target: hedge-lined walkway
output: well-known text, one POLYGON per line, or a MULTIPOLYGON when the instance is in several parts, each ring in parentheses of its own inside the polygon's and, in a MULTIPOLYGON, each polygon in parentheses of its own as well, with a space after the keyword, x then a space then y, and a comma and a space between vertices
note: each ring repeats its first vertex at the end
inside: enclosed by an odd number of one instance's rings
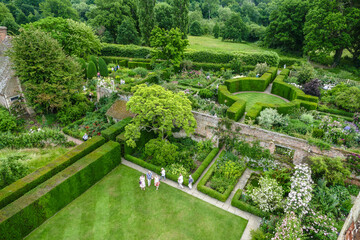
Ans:
MULTIPOLYGON (((175 188, 177 188, 187 193, 204 201, 220 208, 224 210, 248 220, 248 223, 244 232, 240 240, 251 240, 250 230, 259 228, 260 224, 261 218, 247 212, 241 210, 232 206, 231 205, 231 200, 234 195, 239 188, 243 188, 251 174, 245 171, 243 175, 231 194, 225 203, 211 197, 201 192, 196 189, 197 185, 200 180, 196 182, 191 191, 188 187, 184 186, 184 189, 180 189, 177 182, 172 181, 167 179, 164 183, 165 183, 175 188)), ((148 173, 146 172, 150 171, 140 166, 126 160, 122 158, 122 164, 137 170, 143 173, 148 173)), ((222 149, 203 173, 199 179, 201 179, 215 161, 223 149, 222 149)))

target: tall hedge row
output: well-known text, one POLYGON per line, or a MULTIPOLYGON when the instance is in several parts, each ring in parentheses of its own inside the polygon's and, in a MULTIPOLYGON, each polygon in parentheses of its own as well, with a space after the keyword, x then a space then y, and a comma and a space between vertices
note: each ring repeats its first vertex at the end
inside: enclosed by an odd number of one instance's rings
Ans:
MULTIPOLYGON (((236 57, 240 58, 246 65, 252 65, 254 66, 258 63, 263 63, 265 62, 269 65, 277 67, 280 61, 278 54, 274 52, 248 53, 242 52, 230 52, 208 51, 198 51, 190 50, 185 53, 184 59, 190 60, 194 62, 203 63, 214 63, 225 64, 229 63, 236 57)), ((101 55, 106 56, 126 57, 131 58, 149 58, 149 57, 153 51, 151 48, 132 45, 107 44, 103 44, 101 55)))
POLYGON ((118 122, 106 129, 101 132, 101 135, 108 141, 110 140, 115 141, 117 136, 122 132, 123 132, 125 128, 132 120, 131 116, 118 122))
POLYGON ((240 99, 237 101, 229 107, 226 113, 226 114, 229 119, 234 119, 232 120, 238 121, 244 115, 246 107, 246 101, 240 99))
POLYGON ((69 151, 43 167, 11 184, 8 186, 0 190, 0 209, 23 195, 27 192, 34 188, 56 174, 72 164, 78 160, 96 149, 105 143, 105 138, 98 136, 96 136, 69 151))
POLYGON ((20 198, 0 210, 0 233, 1 239, 7 240, 8 239, 14 240, 23 238, 49 218, 72 201, 79 196, 108 173, 121 162, 120 151, 120 147, 118 143, 110 141, 84 157, 20 198))

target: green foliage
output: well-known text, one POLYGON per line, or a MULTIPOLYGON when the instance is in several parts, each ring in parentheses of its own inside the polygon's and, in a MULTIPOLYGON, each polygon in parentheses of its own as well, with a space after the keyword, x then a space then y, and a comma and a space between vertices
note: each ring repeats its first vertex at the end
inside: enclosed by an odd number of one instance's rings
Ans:
POLYGON ((310 63, 302 63, 300 67, 300 68, 297 69, 296 74, 297 77, 300 84, 306 84, 304 83, 308 82, 314 77, 315 73, 314 69, 310 63))
POLYGON ((308 143, 311 145, 317 146, 321 150, 329 150, 331 149, 331 145, 328 143, 320 139, 310 138, 308 138, 308 143))
POLYGON ((182 34, 178 28, 174 29, 173 28, 168 31, 160 28, 156 27, 151 34, 150 40, 151 46, 155 48, 155 52, 153 58, 154 60, 159 59, 163 59, 172 64, 176 66, 179 66, 183 58, 185 49, 188 44, 188 40, 182 38, 182 34))
POLYGON ((170 173, 171 175, 178 176, 179 176, 181 173, 183 177, 188 177, 189 175, 188 171, 184 167, 184 166, 178 163, 174 163, 170 165, 165 168, 166 169, 166 173, 168 174, 170 173))
POLYGON ((248 33, 248 29, 246 25, 243 21, 240 15, 238 14, 233 13, 229 19, 225 22, 225 27, 223 28, 222 37, 223 40, 230 40, 238 42, 240 42, 247 37, 248 33))
POLYGON ((134 140, 140 138, 140 131, 143 129, 152 130, 161 137, 165 137, 165 134, 170 135, 173 129, 176 128, 184 129, 187 134, 191 133, 195 130, 196 122, 191 111, 191 103, 183 92, 175 93, 165 90, 162 86, 154 85, 147 87, 145 84, 134 86, 134 94, 128 102, 126 108, 136 115, 133 119, 132 123, 126 127, 125 136, 127 140, 127 144, 134 147, 136 145, 134 140))
POLYGON ((136 28, 135 24, 133 20, 129 18, 125 18, 122 22, 120 26, 117 27, 117 35, 116 42, 120 44, 139 44, 140 42, 139 34, 136 28))
POLYGON ((14 131, 15 130, 17 126, 17 122, 15 117, 9 113, 9 111, 4 108, 0 108, 0 132, 14 131))
POLYGON ((134 69, 133 70, 136 74, 141 76, 142 78, 146 77, 148 73, 147 69, 146 69, 142 67, 138 67, 134 69))
POLYGON ((350 117, 352 118, 354 115, 354 113, 349 112, 341 110, 328 108, 327 106, 323 105, 319 105, 318 107, 318 111, 334 114, 343 116, 350 117))
POLYGON ((86 115, 87 112, 90 112, 94 110, 94 104, 87 99, 85 95, 77 94, 72 97, 69 104, 58 112, 57 117, 58 121, 65 125, 70 124, 70 123, 75 121, 86 115))
POLYGON ((155 12, 156 26, 159 26, 158 27, 166 30, 170 30, 172 28, 173 24, 173 17, 172 15, 173 11, 172 6, 165 2, 157 2, 154 9, 155 12))
POLYGON ((150 46, 150 42, 151 42, 150 38, 152 34, 152 31, 155 25, 155 18, 154 9, 156 1, 154 0, 140 0, 142 1, 138 1, 137 8, 137 14, 139 18, 139 25, 140 31, 142 38, 142 40, 146 46, 150 46))
POLYGON ((100 57, 98 61, 99 63, 99 71, 101 76, 104 77, 108 77, 109 74, 108 71, 107 65, 105 61, 100 57))
POLYGON ((353 112, 359 111, 360 109, 360 89, 357 87, 351 87, 344 90, 346 91, 340 92, 336 95, 335 100, 336 105, 346 110, 353 112))
POLYGON ((314 128, 312 133, 312 137, 316 138, 321 139, 324 137, 324 130, 322 129, 314 128))
POLYGON ((300 219, 296 216, 294 212, 290 212, 285 215, 282 221, 279 221, 276 228, 276 231, 274 239, 289 240, 297 239, 301 239, 305 236, 303 234, 303 230, 301 227, 301 219, 300 219))
POLYGON ((72 58, 66 56, 58 42, 52 38, 49 34, 36 29, 31 28, 27 30, 22 30, 19 36, 12 41, 12 50, 10 53, 11 59, 14 64, 17 73, 24 87, 24 92, 28 102, 39 112, 53 112, 62 108, 68 103, 72 95, 80 89, 81 85, 81 66, 72 58))
POLYGON ((28 171, 28 167, 26 163, 27 162, 21 161, 21 156, 12 156, 14 157, 9 157, 0 159, 0 189, 5 187, 26 175, 28 171))
POLYGON ((40 10, 42 13, 43 17, 60 17, 65 19, 69 18, 70 19, 77 20, 79 17, 77 11, 73 8, 71 3, 70 0, 46 0, 40 3, 40 10))
POLYGON ((213 32, 215 39, 219 38, 220 34, 220 28, 218 23, 217 23, 214 25, 213 32))
POLYGON ((57 18, 52 17, 48 17, 32 23, 27 24, 23 26, 26 29, 30 29, 33 27, 49 33, 53 38, 57 40, 62 47, 66 54, 80 57, 85 58, 90 55, 99 53, 101 47, 100 42, 98 38, 94 33, 91 27, 90 27, 84 23, 77 22, 73 20, 69 19, 57 18))
POLYGON ((245 112, 246 106, 246 101, 239 99, 233 104, 229 107, 226 114, 228 118, 233 120, 237 121, 240 119, 241 119, 245 112))
POLYGON ((124 131, 125 127, 133 120, 129 117, 130 118, 126 118, 118 122, 106 129, 101 132, 101 135, 108 141, 112 140, 115 141, 115 139, 120 133, 124 131))
MULTIPOLYGON (((231 202, 231 205, 244 211, 255 215, 261 217, 268 217, 269 215, 270 214, 259 209, 259 208, 255 206, 253 206, 243 201, 242 200, 242 195, 243 191, 242 189, 238 189, 233 198, 231 202)), ((257 239, 256 237, 255 239, 257 239)), ((260 239, 262 239, 261 237, 260 239)))
POLYGON ((262 75, 268 71, 269 69, 269 67, 266 62, 264 63, 260 63, 256 64, 255 69, 256 70, 254 70, 257 74, 262 75))
POLYGON ((278 113, 276 109, 268 108, 267 108, 262 111, 261 111, 260 115, 257 119, 260 125, 265 128, 270 128, 274 126, 283 126, 287 125, 288 119, 284 116, 278 113))
POLYGON ((105 143, 105 140, 101 137, 95 137, 74 148, 42 168, 26 176, 22 179, 0 190, 0 208, 2 208, 8 204, 14 201, 21 196, 56 174, 99 147, 105 143))
POLYGON ((320 156, 318 157, 311 157, 310 159, 311 167, 313 175, 313 178, 318 179, 324 177, 330 184, 335 185, 337 184, 344 185, 344 181, 349 175, 350 177, 350 172, 346 167, 342 159, 340 158, 333 158, 320 156))
POLYGON ((87 78, 90 79, 91 79, 97 76, 97 71, 95 63, 92 61, 91 60, 88 64, 87 69, 87 78))
POLYGON ((214 96, 214 92, 209 89, 201 89, 199 92, 199 96, 202 98, 212 98, 214 96))
POLYGON ((145 148, 145 154, 147 157, 151 157, 150 162, 151 163, 158 166, 167 166, 173 164, 178 156, 177 147, 169 142, 169 141, 157 138, 158 139, 153 139, 146 143, 145 148))
POLYGON ((190 1, 188 0, 174 0, 172 1, 173 15, 173 26, 178 27, 180 31, 182 34, 182 38, 186 38, 188 32, 189 16, 188 18, 189 12, 189 5, 190 1))
POLYGON ((5 218, 0 225, 0 232, 2 232, 2 237, 6 239, 19 239, 23 238, 49 218, 83 193, 94 184, 102 178, 121 162, 120 153, 120 147, 118 143, 112 142, 108 142, 61 172, 45 182, 29 193, 18 201, 9 204, 6 208, 5 218), (20 226, 27 226, 26 228, 20 226))
POLYGON ((314 122, 314 118, 311 114, 307 113, 305 113, 300 116, 300 120, 306 124, 310 124, 310 125, 314 122))
POLYGON ((301 51, 303 46, 304 38, 303 28, 305 21, 305 17, 308 11, 309 7, 309 1, 295 0, 281 0, 273 3, 274 7, 277 11, 271 11, 270 18, 270 25, 267 27, 266 32, 265 42, 268 46, 276 48, 280 48, 289 51, 301 51))
POLYGON ((190 35, 195 36, 199 36, 203 35, 203 30, 201 25, 199 21, 195 21, 190 24, 190 26, 189 31, 190 35))
POLYGON ((10 11, 4 3, 0 2, 0 26, 4 26, 8 28, 9 33, 17 33, 19 28, 19 26, 16 22, 13 16, 10 11))

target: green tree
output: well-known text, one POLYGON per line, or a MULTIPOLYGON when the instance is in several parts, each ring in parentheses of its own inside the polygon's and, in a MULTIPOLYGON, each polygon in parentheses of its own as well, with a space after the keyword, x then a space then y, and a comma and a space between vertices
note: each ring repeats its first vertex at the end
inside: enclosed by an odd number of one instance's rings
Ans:
POLYGON ((87 78, 90 79, 91 79, 97 76, 97 71, 95 63, 92 61, 91 60, 88 64, 87 69, 87 78))
POLYGON ((139 34, 132 19, 131 19, 127 17, 124 20, 118 28, 116 42, 120 44, 139 44, 140 42, 139 34))
POLYGON ((134 94, 127 103, 127 110, 131 111, 135 116, 130 124, 126 126, 125 133, 126 143, 130 146, 135 147, 136 145, 135 140, 140 138, 140 132, 144 130, 149 131, 154 131, 160 138, 164 139, 167 135, 171 135, 173 130, 176 128, 184 129, 188 135, 194 132, 196 125, 196 121, 191 111, 191 102, 182 92, 176 93, 169 91, 158 85, 147 86, 144 84, 133 87, 134 94))
POLYGON ((304 26, 305 40, 304 53, 310 56, 318 56, 325 57, 330 55, 330 53, 335 52, 333 64, 335 66, 339 63, 344 49, 350 45, 350 37, 347 31, 348 30, 344 13, 343 5, 335 0, 316 0, 313 6, 309 11, 306 17, 306 21, 304 26))
POLYGON ((203 30, 201 25, 200 22, 196 21, 194 21, 190 26, 189 31, 190 35, 197 36, 201 36, 203 34, 203 30))
POLYGON ((138 9, 139 23, 140 31, 142 38, 143 43, 148 46, 150 45, 150 40, 151 32, 153 29, 155 25, 155 20, 154 9, 156 1, 157 0, 138 0, 138 9))
POLYGON ((189 19, 188 20, 189 8, 189 0, 174 0, 172 1, 173 11, 173 26, 175 26, 178 28, 179 28, 183 35, 182 34, 182 38, 187 38, 189 19))
POLYGON ((216 23, 213 29, 213 32, 214 36, 216 39, 219 38, 220 34, 220 28, 218 23, 216 23))
POLYGON ((0 2, 0 26, 4 26, 7 27, 9 32, 12 32, 17 33, 19 27, 10 11, 6 6, 6 5, 0 2))
POLYGON ((156 26, 157 26, 164 29, 169 30, 172 28, 173 24, 173 18, 172 16, 173 10, 172 8, 168 3, 162 2, 155 4, 155 12, 156 26))
POLYGON ((100 57, 98 61, 99 63, 99 71, 101 75, 101 76, 106 77, 109 75, 107 65, 105 61, 100 57))
POLYGON ((72 55, 80 57, 85 58, 90 55, 99 53, 101 48, 100 41, 91 28, 84 23, 77 22, 73 20, 69 19, 58 18, 48 17, 49 18, 42 19, 36 22, 25 25, 24 28, 27 29, 34 27, 50 33, 52 37, 60 43, 64 50, 68 55, 72 55))
POLYGON ((64 107, 71 97, 78 92, 81 86, 81 66, 71 57, 66 56, 57 40, 53 39, 50 34, 33 28, 21 30, 20 35, 12 40, 13 47, 9 54, 14 65, 16 72, 20 79, 24 87, 24 93, 29 103, 33 105, 38 112, 54 112, 64 107))
POLYGON ((357 87, 351 87, 346 89, 345 90, 345 91, 340 92, 336 95, 335 100, 335 104, 340 107, 351 112, 358 112, 360 109, 360 89, 357 87))
POLYGON ((347 20, 348 29, 350 37, 350 44, 348 48, 347 48, 352 55, 353 57, 353 62, 357 65, 355 66, 360 66, 360 9, 358 8, 349 8, 348 11, 346 18, 347 20))
POLYGON ((45 0, 44 2, 40 3, 40 10, 42 13, 43 17, 58 17, 67 18, 75 20, 79 19, 79 17, 77 11, 73 8, 71 3, 70 0, 45 0))
POLYGON ((219 0, 204 0, 202 4, 202 9, 203 15, 204 17, 209 19, 214 16, 219 6, 219 0))
POLYGON ((270 47, 276 48, 280 48, 289 51, 301 51, 303 47, 304 37, 303 29, 305 21, 305 17, 308 11, 309 7, 309 2, 306 0, 281 0, 275 2, 275 9, 271 12, 270 17, 270 23, 266 30, 266 36, 264 40, 266 44, 270 47))
POLYGON ((110 41, 112 42, 116 40, 117 34, 118 26, 120 26, 125 17, 129 17, 136 20, 137 19, 136 2, 133 0, 95 0, 96 7, 91 9, 85 14, 88 19, 88 23, 92 26, 97 28, 98 34, 104 37, 108 42, 110 41))
POLYGON ((178 28, 169 30, 169 31, 156 27, 152 32, 150 40, 151 46, 155 48, 155 53, 153 59, 162 59, 167 60, 167 62, 172 64, 176 66, 179 66, 184 54, 185 49, 188 44, 188 39, 182 39, 182 34, 178 28))
POLYGON ((248 33, 248 29, 246 25, 239 14, 232 14, 229 20, 226 21, 222 37, 223 40, 230 40, 240 42, 247 37, 248 33))

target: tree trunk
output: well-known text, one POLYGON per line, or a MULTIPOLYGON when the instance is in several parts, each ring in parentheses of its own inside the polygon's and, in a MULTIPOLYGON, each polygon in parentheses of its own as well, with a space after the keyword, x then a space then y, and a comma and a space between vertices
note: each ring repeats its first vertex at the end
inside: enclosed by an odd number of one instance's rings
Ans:
POLYGON ((336 67, 340 62, 342 55, 344 49, 342 48, 338 49, 337 49, 334 56, 334 61, 332 67, 336 67))

